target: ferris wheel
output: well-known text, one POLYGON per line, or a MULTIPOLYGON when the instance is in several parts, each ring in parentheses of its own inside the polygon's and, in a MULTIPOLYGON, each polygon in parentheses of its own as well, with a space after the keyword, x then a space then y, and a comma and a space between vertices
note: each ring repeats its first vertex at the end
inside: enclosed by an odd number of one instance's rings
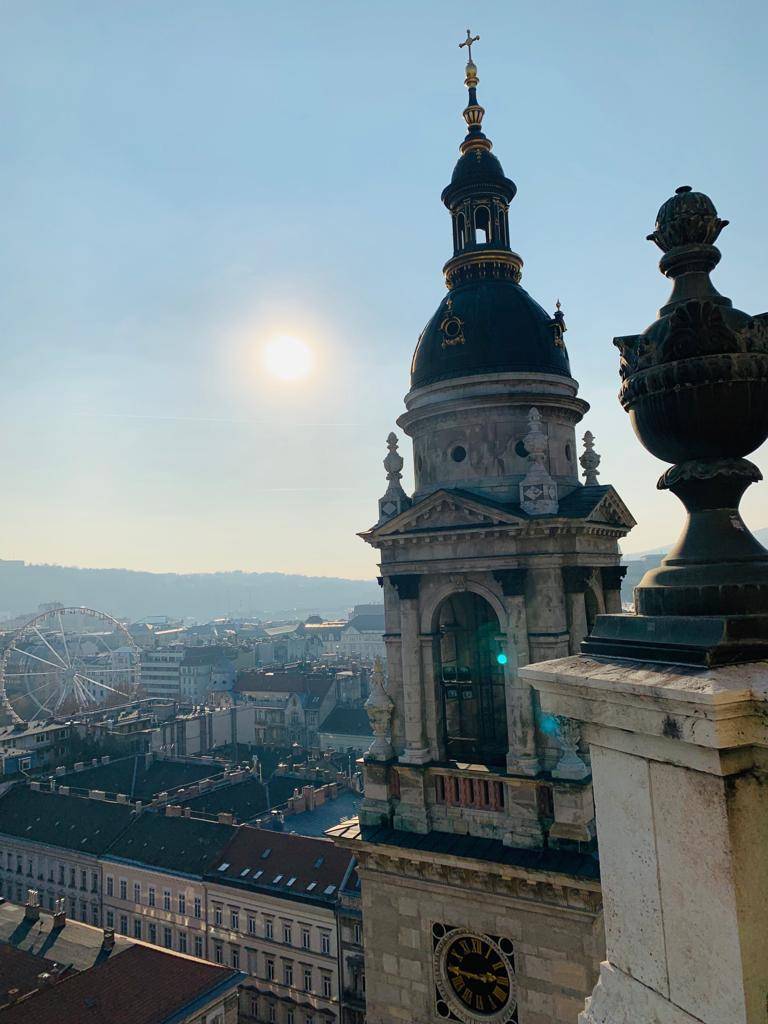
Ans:
POLYGON ((140 669, 139 649, 125 626, 108 614, 87 608, 53 607, 36 616, 13 634, 4 651, 0 665, 0 702, 11 719, 16 722, 53 718, 103 706, 114 706, 135 699, 139 683, 140 669))

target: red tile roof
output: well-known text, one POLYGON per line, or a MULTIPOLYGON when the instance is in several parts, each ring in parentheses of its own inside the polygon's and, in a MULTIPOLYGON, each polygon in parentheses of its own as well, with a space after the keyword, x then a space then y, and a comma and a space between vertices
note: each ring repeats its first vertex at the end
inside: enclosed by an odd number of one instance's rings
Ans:
POLYGON ((60 975, 61 970, 55 961, 16 948, 12 945, 2 942, 0 946, 0 1006, 4 1006, 9 1001, 8 992, 13 989, 18 990, 16 998, 26 995, 40 987, 40 974, 45 973, 60 975))
POLYGON ((142 945, 136 945, 100 965, 74 975, 1 1012, 3 1024, 102 1024, 109 1021, 124 1024, 160 1024, 169 1019, 230 981, 234 989, 242 976, 238 971, 142 945))
POLYGON ((213 863, 207 877, 211 881, 218 880, 227 885, 235 883, 240 887, 270 891, 274 893, 294 898, 334 902, 352 864, 352 855, 329 840, 280 832, 243 825, 221 855, 219 862, 213 863))

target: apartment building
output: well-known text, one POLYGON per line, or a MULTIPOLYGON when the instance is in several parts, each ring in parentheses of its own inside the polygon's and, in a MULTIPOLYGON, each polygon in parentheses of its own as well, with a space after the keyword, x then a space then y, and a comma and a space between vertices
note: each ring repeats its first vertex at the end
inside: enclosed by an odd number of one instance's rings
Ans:
POLYGON ((93 925, 101 925, 102 889, 99 859, 111 845, 135 821, 135 813, 130 805, 83 799, 35 790, 25 786, 15 786, 0 799, 0 895, 11 902, 24 903, 29 888, 38 890, 42 907, 53 910, 57 899, 62 898, 69 917, 93 925))
POLYGON ((203 877, 208 865, 228 843, 236 831, 232 825, 176 815, 180 808, 170 808, 171 814, 145 813, 111 845, 102 857, 104 924, 121 934, 178 952, 211 959, 207 934, 207 911, 206 888, 203 877))
POLYGON ((171 646, 141 651, 141 672, 140 679, 142 688, 147 697, 155 697, 180 700, 180 672, 185 649, 181 643, 171 646))
POLYGON ((239 828, 207 875, 209 942, 212 961, 245 971, 248 977, 241 992, 241 1015, 263 1024, 327 1024, 341 1019, 341 988, 337 913, 339 893, 353 869, 349 855, 328 840, 287 834, 245 826, 239 828))

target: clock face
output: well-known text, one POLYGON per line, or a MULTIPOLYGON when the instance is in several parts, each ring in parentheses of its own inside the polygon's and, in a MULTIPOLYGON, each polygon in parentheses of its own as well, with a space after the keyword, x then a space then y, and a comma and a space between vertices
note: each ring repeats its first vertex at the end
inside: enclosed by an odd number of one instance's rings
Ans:
POLYGON ((507 959, 496 944, 484 937, 463 933, 450 939, 443 951, 443 976, 455 1004, 474 1016, 483 1017, 494 1017, 500 1014, 510 1001, 512 993, 512 980, 507 959))

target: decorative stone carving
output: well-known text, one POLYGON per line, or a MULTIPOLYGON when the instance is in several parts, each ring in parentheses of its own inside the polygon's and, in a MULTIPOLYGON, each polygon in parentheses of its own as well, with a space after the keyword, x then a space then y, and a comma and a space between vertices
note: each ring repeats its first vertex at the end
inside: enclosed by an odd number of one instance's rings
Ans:
POLYGON ((520 505, 525 512, 532 516, 557 514, 558 509, 557 486, 544 465, 548 454, 548 439, 541 426, 541 413, 533 406, 528 415, 528 432, 523 441, 529 460, 529 469, 524 479, 520 484, 520 505))
POLYGON ((602 567, 600 570, 601 580, 604 591, 620 591, 622 586, 622 582, 627 572, 627 566, 622 566, 618 566, 602 567))
POLYGON ((561 568, 563 578, 565 593, 585 593, 589 586, 593 571, 592 567, 586 566, 569 566, 561 568))
POLYGON ((594 436, 590 431, 586 431, 583 437, 584 446, 585 450, 580 457, 579 462, 582 467, 585 480, 585 486, 597 486, 599 473, 598 467, 601 461, 601 457, 594 449, 594 436))
POLYGON ((557 715, 558 735, 563 753, 552 773, 553 777, 564 779, 579 780, 583 779, 590 774, 589 769, 577 752, 580 740, 580 728, 578 723, 573 719, 557 715))
POLYGON ((364 705, 374 734, 374 739, 366 755, 367 759, 377 761, 387 761, 395 755, 391 743, 391 722, 394 704, 384 686, 384 672, 381 659, 376 657, 371 678, 370 693, 364 705))
POLYGON ((392 518, 411 506, 411 500, 406 494, 401 485, 402 471, 404 460, 397 450, 398 442, 396 435, 392 431, 387 438, 388 453, 382 463, 387 472, 388 485, 385 494, 379 501, 379 524, 392 518))

